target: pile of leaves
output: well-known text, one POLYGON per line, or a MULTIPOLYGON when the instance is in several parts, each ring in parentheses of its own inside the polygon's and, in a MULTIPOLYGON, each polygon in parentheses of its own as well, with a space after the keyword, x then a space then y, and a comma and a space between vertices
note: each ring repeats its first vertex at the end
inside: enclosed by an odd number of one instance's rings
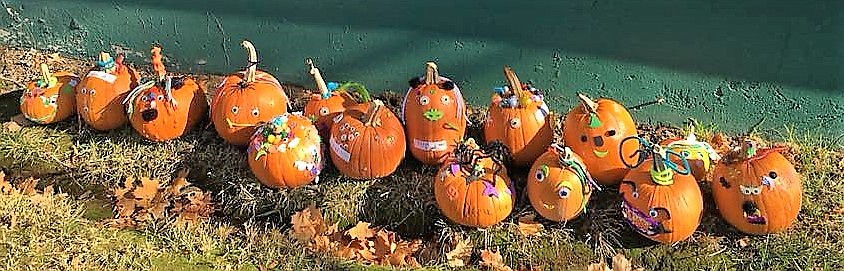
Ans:
POLYGON ((191 226, 210 217, 214 211, 210 192, 204 192, 187 181, 187 170, 182 170, 170 184, 164 185, 160 180, 143 177, 138 179, 128 178, 124 181, 123 187, 114 188, 114 209, 115 217, 104 221, 104 225, 117 228, 134 228, 147 223, 157 221, 175 221, 176 225, 191 226))

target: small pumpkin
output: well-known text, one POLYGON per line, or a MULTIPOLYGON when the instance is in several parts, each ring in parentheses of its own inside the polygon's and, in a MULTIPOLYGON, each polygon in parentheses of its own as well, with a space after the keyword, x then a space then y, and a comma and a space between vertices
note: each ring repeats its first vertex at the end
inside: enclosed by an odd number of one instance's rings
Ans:
POLYGON ((565 144, 581 157, 597 182, 604 185, 615 185, 624 177, 628 170, 620 159, 619 152, 630 153, 637 148, 633 145, 619 147, 622 139, 638 135, 635 124, 630 114, 623 105, 611 99, 601 98, 595 101, 582 94, 577 94, 582 105, 576 106, 566 115, 563 133, 565 144))
POLYGON ((622 196, 622 213, 625 220, 634 230, 648 238, 661 243, 673 243, 689 238, 700 224, 703 210, 703 199, 696 181, 689 173, 688 163, 685 158, 670 150, 664 150, 660 147, 637 137, 628 137, 640 141, 640 148, 627 157, 638 157, 638 161, 632 165, 630 170, 621 182, 620 192, 622 196), (671 161, 682 161, 682 167, 671 161))
POLYGON ((410 85, 402 103, 402 119, 406 127, 408 144, 412 154, 417 160, 430 165, 438 165, 446 160, 448 155, 452 153, 457 143, 462 140, 465 134, 467 122, 465 101, 457 85, 449 79, 439 76, 436 64, 432 62, 426 62, 426 76, 414 78, 409 81, 410 85))
POLYGON ((258 61, 256 50, 250 41, 243 41, 242 46, 248 51, 249 59, 246 70, 228 76, 216 88, 216 93, 212 100, 210 112, 212 122, 219 135, 227 142, 234 145, 246 145, 259 124, 288 111, 289 99, 278 80, 270 74, 256 69, 258 61))
POLYGON ((802 205, 802 190, 801 177, 790 162, 781 154, 782 148, 773 148, 757 149, 755 141, 745 141, 741 149, 725 156, 723 160, 716 165, 713 173, 712 192, 716 205, 722 217, 730 224, 739 230, 747 234, 760 235, 779 232, 785 230, 796 220, 802 205), (728 159, 732 157, 739 159, 728 159))
POLYGON ((338 89, 339 85, 337 82, 330 82, 327 84, 323 79, 319 70, 314 66, 313 62, 310 58, 305 61, 310 67, 309 72, 314 78, 319 93, 313 93, 304 108, 304 115, 311 119, 317 127, 322 137, 327 139, 330 135, 331 127, 333 123, 333 118, 351 106, 357 104, 356 100, 346 91, 342 89, 338 89))
POLYGON ((675 137, 664 140, 660 145, 664 145, 666 149, 679 153, 687 159, 691 168, 691 174, 699 181, 703 181, 720 158, 720 157, 710 144, 706 142, 698 141, 695 134, 694 125, 691 125, 688 134, 684 137, 675 137))
POLYGON ((459 224, 472 227, 486 228, 502 221, 509 215, 513 208, 514 198, 509 177, 501 159, 495 157, 500 155, 490 151, 492 149, 482 149, 470 138, 456 145, 452 158, 441 166, 434 178, 434 192, 437 204, 442 213, 451 220, 459 224))
POLYGON ((187 76, 167 76, 165 68, 162 62, 161 47, 155 46, 151 51, 153 68, 157 78, 140 85, 131 92, 122 103, 126 104, 131 126, 144 137, 153 141, 164 141, 174 139, 185 134, 193 128, 206 113, 207 104, 204 92, 194 80, 187 76))
POLYGON ((294 188, 316 181, 323 165, 321 145, 318 132, 310 120, 296 113, 284 113, 271 119, 258 127, 252 137, 248 150, 248 163, 252 172, 262 184, 276 188, 294 188))
POLYGON ((101 52, 95 68, 90 71, 77 86, 76 99, 77 112, 88 125, 97 130, 104 131, 115 129, 123 126, 128 120, 122 102, 128 92, 137 86, 140 77, 134 69, 123 64, 123 56, 119 54, 116 59, 111 57, 108 53, 101 52))
POLYGON ((540 215, 547 219, 560 222, 567 221, 576 217, 584 211, 592 193, 594 182, 581 159, 578 155, 572 152, 570 148, 554 144, 535 161, 529 172, 527 183, 527 192, 531 205, 540 215))
POLYGON ((74 90, 80 81, 80 78, 74 74, 63 72, 51 74, 48 66, 42 63, 40 66, 42 78, 29 83, 22 95, 20 101, 20 110, 27 119, 40 124, 46 124, 58 122, 66 119, 76 113, 75 96, 74 90))
POLYGON ((510 67, 505 66, 503 70, 510 86, 501 87, 493 96, 484 126, 484 133, 486 142, 501 141, 508 146, 512 153, 512 160, 515 166, 525 166, 530 165, 545 151, 551 142, 553 135, 550 118, 548 118, 549 110, 540 92, 532 87, 521 83, 510 67))
POLYGON ((330 137, 330 155, 335 166, 343 175, 356 179, 370 179, 383 177, 392 174, 403 160, 406 150, 404 129, 396 116, 379 99, 350 107, 335 117, 330 137))

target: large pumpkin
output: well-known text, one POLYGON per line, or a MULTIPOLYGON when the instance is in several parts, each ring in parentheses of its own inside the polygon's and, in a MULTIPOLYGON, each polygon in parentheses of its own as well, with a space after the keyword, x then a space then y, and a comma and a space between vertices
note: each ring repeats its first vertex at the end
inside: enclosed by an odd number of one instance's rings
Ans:
POLYGON ((793 165, 779 153, 780 149, 774 148, 756 150, 753 142, 746 142, 739 155, 740 159, 734 161, 726 159, 715 166, 712 185, 712 193, 720 213, 726 221, 744 233, 759 235, 779 232, 785 230, 796 220, 802 204, 802 188, 800 176, 796 171, 793 165))
POLYGON ((456 147, 453 157, 441 166, 434 178, 434 193, 438 207, 445 216, 456 223, 467 226, 485 228, 493 225, 505 219, 513 209, 514 199, 507 171, 500 160, 491 158, 489 153, 482 149, 470 138, 456 147))
POLYGON ((323 165, 321 146, 318 132, 310 120, 296 113, 284 113, 259 126, 252 137, 248 150, 248 165, 258 180, 265 185, 278 188, 293 188, 307 184, 317 179, 323 165))
POLYGON ((95 68, 89 72, 77 87, 76 98, 77 111, 85 123, 97 130, 103 131, 115 129, 124 125, 128 120, 122 102, 128 92, 138 85, 139 75, 134 69, 123 64, 123 56, 119 55, 116 60, 107 53, 101 52, 95 68))
POLYGON ((688 174, 688 163, 684 161, 682 166, 674 164, 675 160, 686 161, 683 157, 642 140, 643 147, 633 153, 638 155, 638 161, 626 175, 621 183, 620 192, 622 196, 622 213, 625 220, 634 230, 648 238, 661 243, 674 243, 688 238, 694 233, 700 222, 703 210, 703 200, 700 189, 694 177, 688 174), (670 153, 674 157, 667 157, 670 153))
POLYGON ((183 135, 192 129, 206 113, 207 104, 204 92, 194 80, 187 76, 174 77, 167 75, 161 59, 161 47, 155 47, 151 50, 153 67, 157 78, 149 81, 135 88, 123 102, 126 104, 131 126, 144 137, 153 141, 164 141, 176 138, 183 135))
POLYGON ((680 154, 686 158, 689 162, 692 175, 699 181, 703 181, 720 157, 710 144, 706 142, 698 141, 694 131, 694 126, 692 126, 685 138, 681 137, 670 138, 663 141, 660 145, 664 145, 666 149, 671 150, 680 154))
POLYGON ((330 136, 331 126, 333 122, 333 118, 343 111, 347 108, 357 103, 355 100, 345 89, 339 88, 339 84, 335 82, 326 83, 323 79, 319 70, 314 65, 311 59, 307 59, 306 62, 310 67, 309 72, 314 78, 318 92, 310 95, 310 99, 304 107, 304 115, 314 122, 320 133, 323 138, 327 138, 330 136))
POLYGON ((211 120, 217 132, 226 142, 236 145, 246 145, 258 125, 269 120, 274 117, 287 112, 289 99, 278 80, 270 74, 256 69, 258 61, 254 46, 248 41, 243 41, 242 45, 249 53, 249 62, 245 71, 240 72, 227 76, 221 84, 217 86, 215 95, 211 103, 211 120))
POLYGON ((334 165, 342 174, 355 179, 368 179, 384 177, 393 173, 402 161, 406 150, 404 129, 396 116, 379 100, 376 100, 347 108, 344 112, 335 117, 330 137, 330 155, 334 165))
POLYGON ((46 124, 58 122, 66 119, 76 113, 75 96, 74 90, 81 79, 74 74, 63 72, 52 74, 46 64, 40 64, 42 78, 29 83, 22 95, 20 101, 20 110, 27 119, 40 124, 46 124))
POLYGON ((547 219, 560 222, 569 220, 576 217, 584 211, 592 192, 593 181, 587 169, 579 156, 571 151, 569 147, 561 147, 557 145, 553 145, 535 161, 529 172, 527 183, 527 192, 531 205, 540 215, 547 219))
POLYGON ((402 103, 402 118, 406 126, 408 144, 412 154, 417 160, 430 165, 437 165, 445 161, 447 157, 454 149, 457 143, 464 137, 466 128, 465 102, 459 89, 456 84, 447 78, 439 76, 436 65, 430 61, 426 65, 426 76, 410 79, 410 87, 407 92, 402 103))
POLYGON ((576 106, 566 115, 563 132, 565 144, 581 157, 597 182, 604 185, 610 185, 617 184, 625 175, 628 170, 620 160, 619 150, 626 153, 635 150, 635 146, 631 145, 619 147, 621 142, 624 138, 637 135, 636 126, 631 116, 624 106, 613 100, 602 98, 594 101, 582 94, 578 94, 582 105, 576 106))
POLYGON ((531 165, 547 148, 551 142, 553 135, 551 123, 548 118, 549 110, 541 94, 534 88, 521 83, 514 72, 505 65, 504 72, 510 87, 503 87, 499 93, 493 95, 484 127, 485 142, 500 141, 507 145, 512 152, 512 160, 515 166, 524 166, 531 165))

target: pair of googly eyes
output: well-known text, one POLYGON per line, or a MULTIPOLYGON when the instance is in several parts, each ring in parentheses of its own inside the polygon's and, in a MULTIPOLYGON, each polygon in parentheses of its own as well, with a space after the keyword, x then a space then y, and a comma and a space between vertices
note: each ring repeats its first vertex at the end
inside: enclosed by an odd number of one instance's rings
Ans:
POLYGON ((89 89, 91 90, 83 88, 79 91, 83 94, 84 94, 94 95, 95 93, 95 89, 89 89))
MULTIPOLYGON (((251 112, 251 113, 254 117, 258 117, 259 115, 259 109, 257 108, 253 108, 251 112)), ((235 106, 234 105, 231 109, 231 113, 234 114, 238 114, 239 111, 239 107, 235 106)))
POLYGON ((321 116, 325 116, 329 114, 330 112, 328 108, 326 107, 321 107, 319 110, 320 117, 321 116))
MULTIPOLYGON (((543 167, 543 168, 538 169, 535 174, 535 179, 536 177, 537 182, 543 182, 547 176, 548 174, 547 168, 543 167)), ((569 197, 572 190, 568 187, 562 186, 557 192, 559 198, 564 199, 569 197)))
MULTIPOLYGON (((430 98, 426 95, 420 95, 418 99, 418 103, 421 105, 428 105, 430 102, 430 98)), ((442 95, 440 99, 441 103, 445 105, 449 105, 451 103, 451 99, 449 96, 445 95, 442 95)))
POLYGON ((740 186, 740 191, 741 189, 742 194, 747 195, 759 195, 761 192, 761 187, 752 187, 740 186))
POLYGON ((360 133, 357 131, 354 132, 350 134, 344 134, 340 135, 340 140, 344 142, 347 141, 351 141, 358 137, 360 133))
MULTIPOLYGON (((155 100, 162 101, 164 100, 164 96, 162 95, 158 95, 155 100)), ((147 96, 142 96, 142 98, 141 98, 143 102, 147 102, 149 101, 149 97, 147 96)))
MULTIPOLYGON (((604 136, 608 137, 612 137, 616 135, 618 135, 617 134, 616 130, 609 130, 605 132, 604 136)), ((582 135, 580 139, 582 142, 586 142, 588 139, 588 137, 586 135, 582 135)))

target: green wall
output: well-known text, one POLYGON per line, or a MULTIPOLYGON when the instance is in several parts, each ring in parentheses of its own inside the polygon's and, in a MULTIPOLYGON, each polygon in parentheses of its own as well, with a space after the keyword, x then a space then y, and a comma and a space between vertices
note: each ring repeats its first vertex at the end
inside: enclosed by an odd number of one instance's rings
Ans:
POLYGON ((133 56, 129 61, 145 61, 151 43, 162 43, 165 55, 183 71, 228 73, 245 65, 245 53, 238 43, 246 37, 258 47, 261 66, 283 80, 312 86, 304 66, 304 58, 313 56, 328 80, 360 80, 374 89, 388 89, 403 92, 409 77, 422 73, 425 60, 437 60, 442 73, 456 80, 471 103, 486 104, 492 87, 503 84, 502 64, 512 65, 521 78, 551 92, 551 108, 565 112, 576 102, 573 93, 580 90, 591 95, 612 97, 630 106, 665 97, 667 103, 634 111, 635 119, 677 123, 691 116, 730 131, 743 131, 764 117, 762 129, 781 129, 785 125, 835 136, 844 133, 844 93, 841 89, 844 76, 844 1, 744 0, 676 1, 663 0, 423 1, 385 0, 258 1, 116 0, 4 0, 10 12, 0 15, 2 43, 53 50, 89 57, 101 50, 121 48, 133 56))

